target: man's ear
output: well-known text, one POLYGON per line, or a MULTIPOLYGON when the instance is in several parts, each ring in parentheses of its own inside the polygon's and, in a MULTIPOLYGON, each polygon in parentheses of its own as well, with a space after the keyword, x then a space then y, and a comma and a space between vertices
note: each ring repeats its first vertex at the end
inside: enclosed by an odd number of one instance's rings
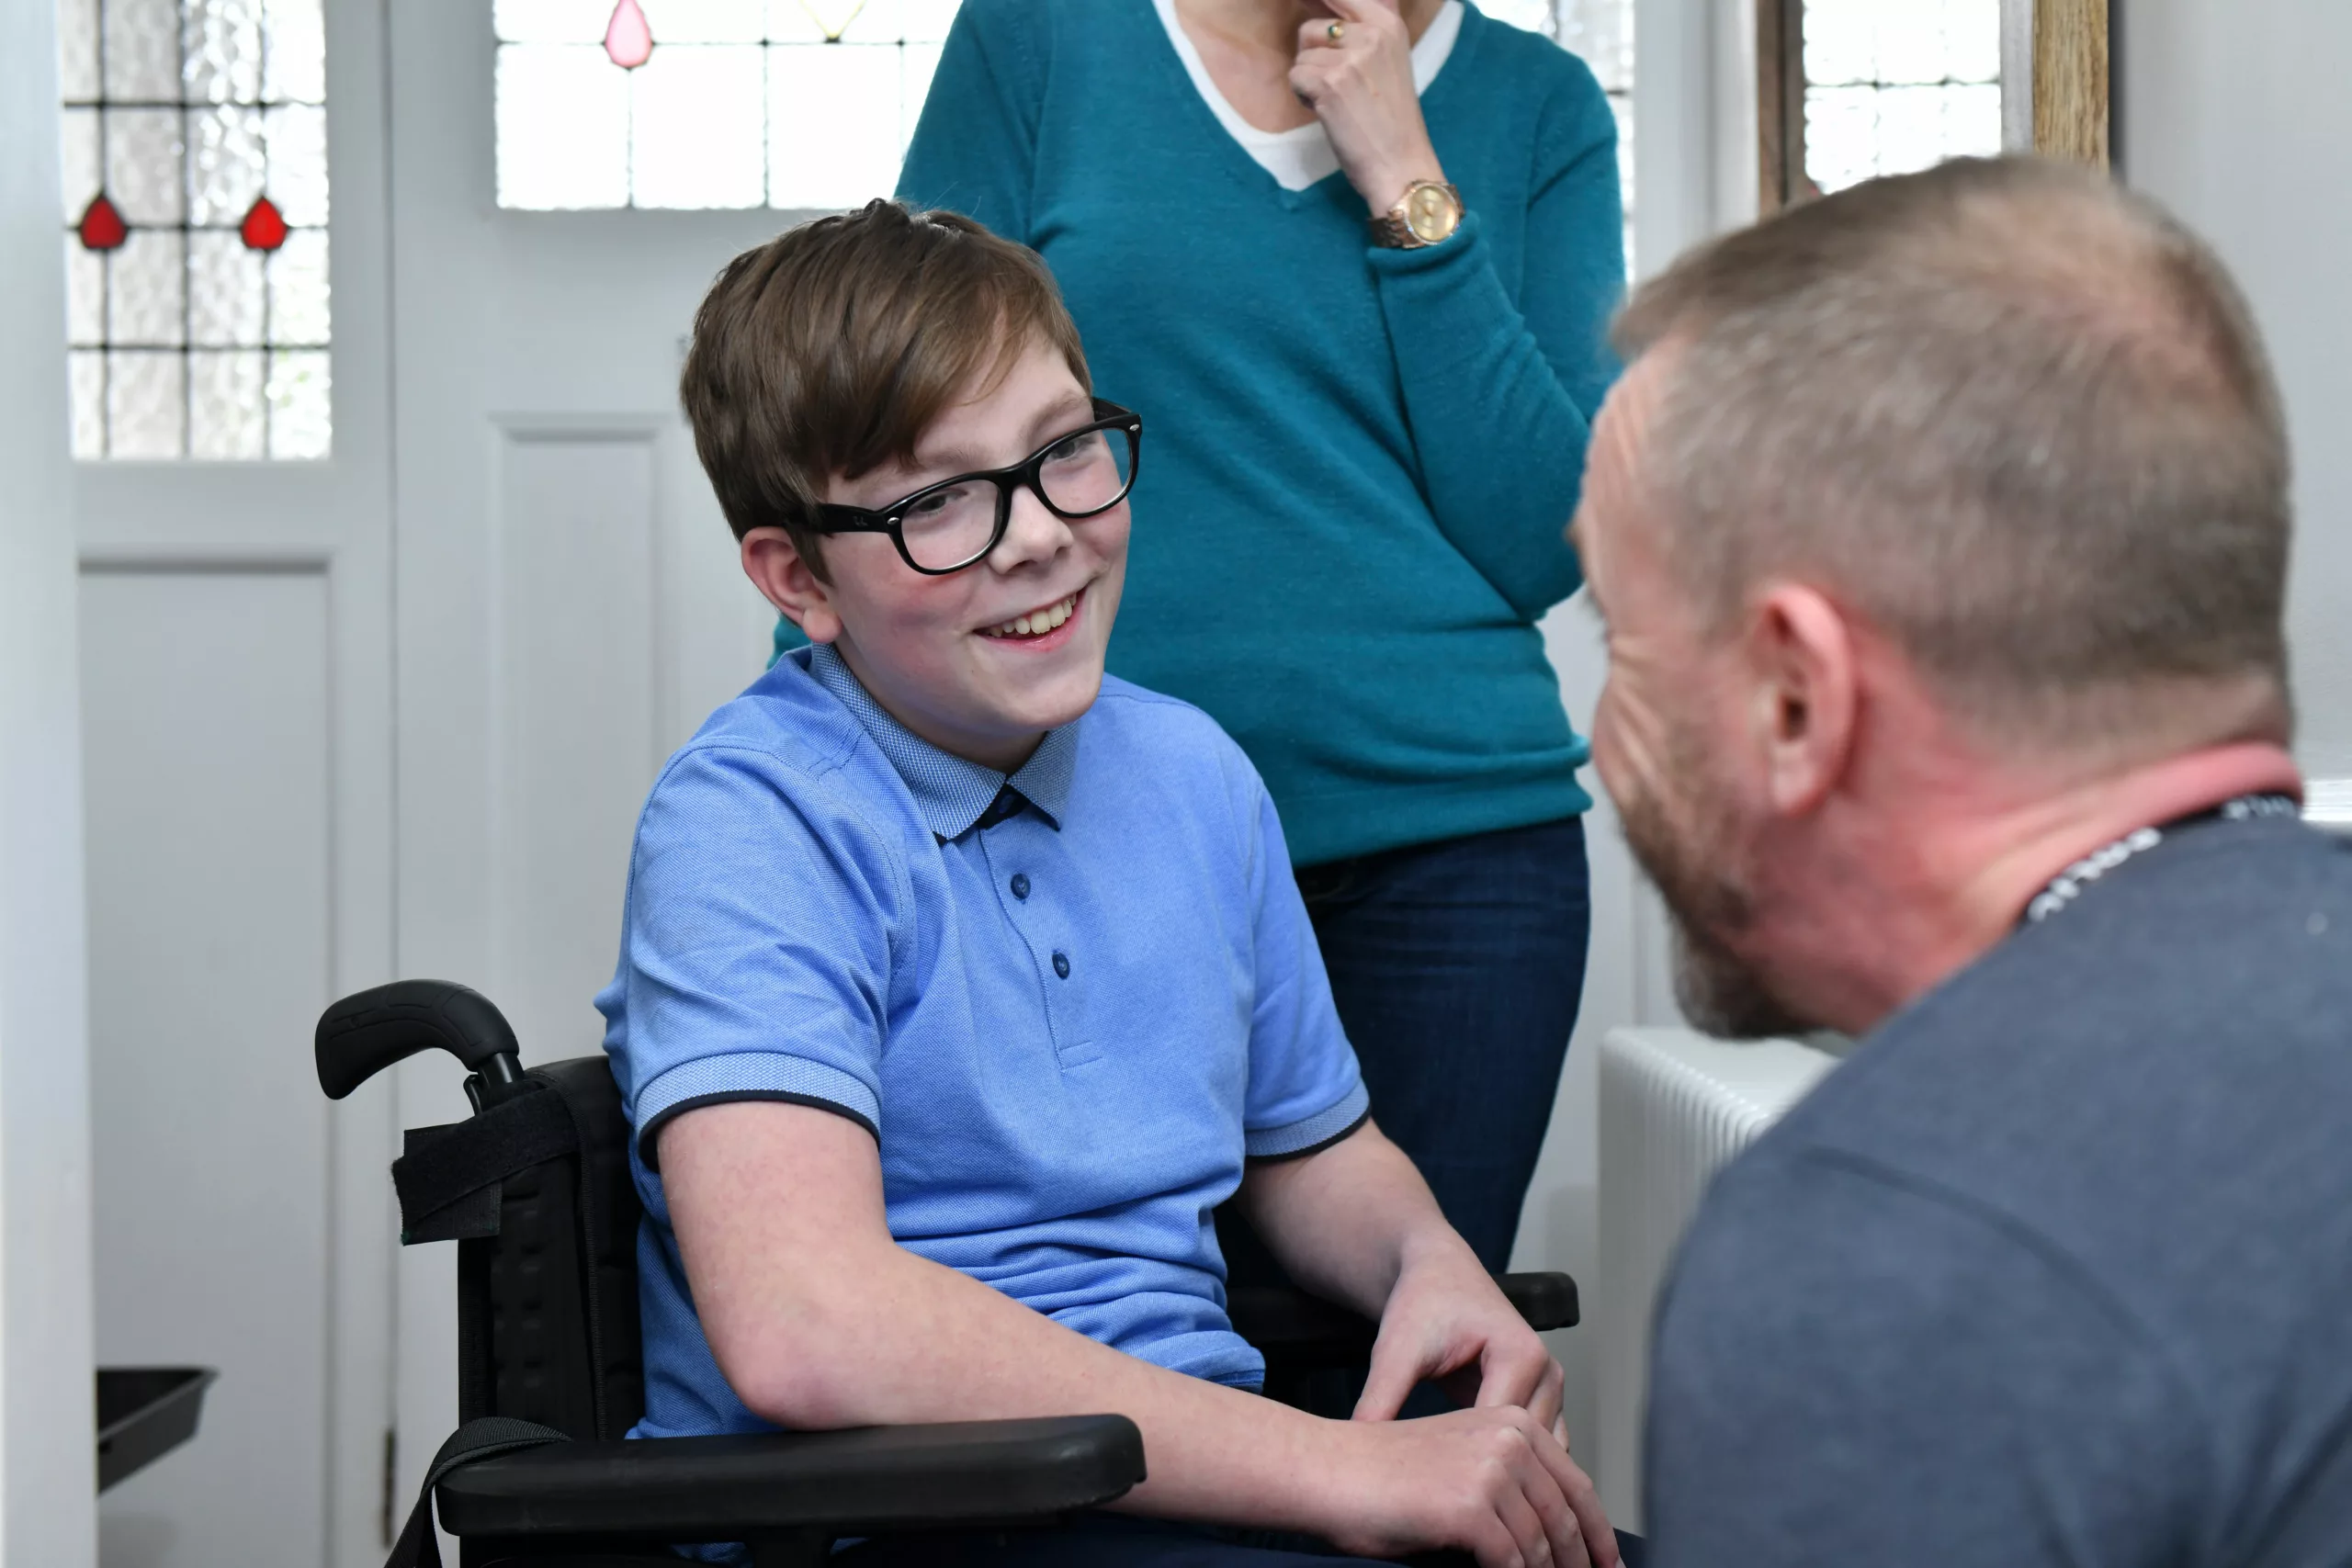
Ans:
POLYGON ((1849 763, 1858 716, 1857 658, 1851 630, 1838 607, 1815 589, 1797 583, 1772 583, 1753 602, 1748 650, 1758 751, 1766 763, 1768 791, 1772 808, 1784 815, 1800 815, 1814 809, 1839 782, 1849 763))
POLYGON ((745 574, 776 609, 794 623, 812 643, 830 643, 839 636, 842 626, 828 584, 820 579, 784 528, 770 526, 751 529, 741 540, 741 560, 745 574))

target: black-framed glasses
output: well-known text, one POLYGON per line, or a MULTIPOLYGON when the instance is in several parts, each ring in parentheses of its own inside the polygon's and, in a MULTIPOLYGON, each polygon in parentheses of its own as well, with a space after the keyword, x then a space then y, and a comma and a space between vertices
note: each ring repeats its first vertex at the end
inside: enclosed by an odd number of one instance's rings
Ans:
POLYGON ((1141 416, 1099 397, 1093 400, 1094 422, 1060 435, 1018 464, 999 469, 964 474, 935 483, 877 510, 837 504, 817 505, 814 526, 819 534, 888 533, 908 566, 925 575, 947 575, 984 559, 1006 535, 1014 494, 1025 487, 1059 518, 1075 521, 1096 515, 1117 504, 1131 491, 1139 461, 1141 416))

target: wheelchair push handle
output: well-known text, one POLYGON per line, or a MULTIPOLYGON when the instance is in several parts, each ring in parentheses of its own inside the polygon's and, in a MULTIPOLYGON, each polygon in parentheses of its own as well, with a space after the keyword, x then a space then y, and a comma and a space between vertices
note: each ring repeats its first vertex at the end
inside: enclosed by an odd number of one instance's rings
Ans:
POLYGON ((352 995, 334 1004, 321 1016, 313 1040, 320 1087, 330 1099, 342 1100, 379 1072, 412 1055, 436 1047, 450 1052, 474 1074, 466 1086, 478 1109, 505 1099, 525 1084, 515 1033, 495 1006, 480 993, 458 983, 423 979, 400 981, 352 995))

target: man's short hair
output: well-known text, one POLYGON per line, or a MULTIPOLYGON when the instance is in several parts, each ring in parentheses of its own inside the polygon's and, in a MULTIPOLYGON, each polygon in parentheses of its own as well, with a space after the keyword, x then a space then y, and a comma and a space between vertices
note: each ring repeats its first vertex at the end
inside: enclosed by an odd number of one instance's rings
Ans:
POLYGON ((1727 630, 1759 580, 1787 572, 1816 581, 1894 639, 1960 716, 2012 739, 2127 739, 2185 721, 2165 706, 2250 686, 2287 706, 2282 611, 2290 529, 2289 456, 2279 399, 2248 308, 2210 248, 2153 205, 2086 171, 2038 159, 1965 160, 1850 188, 1707 245, 1637 292, 1614 328, 1623 352, 1661 351, 1668 375, 1645 443, 1653 499, 1666 527, 1668 557, 1713 630, 1727 630))
POLYGON ((782 526, 821 579, 824 570, 812 515, 832 475, 854 479, 892 461, 910 461, 924 431, 953 400, 1001 377, 1034 342, 1058 351, 1083 389, 1091 387, 1078 332, 1045 265, 1035 254, 952 211, 918 212, 878 198, 861 209, 804 223, 735 258, 721 273, 699 309, 679 389, 700 458, 735 536, 763 526, 782 526))

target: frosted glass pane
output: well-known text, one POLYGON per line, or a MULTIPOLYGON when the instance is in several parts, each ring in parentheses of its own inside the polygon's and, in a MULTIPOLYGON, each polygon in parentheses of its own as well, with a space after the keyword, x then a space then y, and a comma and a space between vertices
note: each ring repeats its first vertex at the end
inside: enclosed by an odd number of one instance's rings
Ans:
POLYGON ((261 96, 261 33, 259 0, 185 0, 182 27, 184 62, 183 75, 187 99, 201 102, 254 101, 261 96))
POLYGON ((1879 80, 1885 83, 1928 84, 1943 81, 1949 66, 1940 0, 1880 0, 1876 44, 1879 80))
POLYGON ((677 45, 658 47, 648 63, 633 73, 634 199, 640 206, 670 208, 745 208, 761 206, 765 198, 763 131, 764 91, 763 50, 752 45, 677 45))
POLYGON ((73 456, 79 460, 105 457, 106 377, 104 354, 95 351, 79 351, 68 355, 73 456))
POLYGON ((1944 120, 1943 157, 1997 156, 2001 151, 2001 96, 1998 84, 1968 84, 1943 89, 1944 120))
MULTIPOLYGON (((190 342, 211 346, 258 345, 265 340, 265 261, 263 255, 246 248, 234 231, 198 231, 189 235, 190 342)), ((289 237, 288 248, 297 241, 324 238, 305 232, 289 237)))
POLYGON ((188 455, 195 458, 225 460, 257 459, 266 456, 265 356, 260 351, 223 352, 197 351, 188 355, 188 455))
POLYGON ((1877 64, 1872 7, 1878 0, 1806 0, 1803 20, 1805 75, 1809 83, 1823 85, 1867 83, 1876 79, 1877 64))
POLYGON ((1942 0, 1948 74, 1955 80, 1975 83, 1997 82, 2000 74, 2000 6, 1997 0, 1942 0))
MULTIPOLYGON (((664 45, 686 43, 736 42, 756 44, 764 37, 766 0, 640 0, 640 6, 656 43, 656 59, 664 45)), ((601 40, 603 25, 609 20, 610 6, 606 6, 596 35, 601 40)))
POLYGON ((236 225, 265 189, 266 162, 263 111, 251 107, 225 106, 189 111, 187 120, 190 220, 198 225, 236 225))
POLYGON ((93 198, 98 194, 102 184, 98 111, 94 109, 66 109, 61 117, 61 180, 63 220, 76 224, 93 198))
POLYGON ((939 62, 942 47, 935 43, 908 44, 902 51, 902 84, 899 155, 902 160, 910 142, 939 62))
POLYGON ((83 247, 75 235, 63 236, 68 343, 97 346, 104 342, 106 268, 106 258, 83 247))
POLYGON ((1878 119, 1877 171, 1882 174, 1905 173, 1927 168, 1942 160, 1945 140, 1944 90, 1933 87, 1899 87, 1883 90, 1876 106, 1878 119))
POLYGON ((290 226, 322 225, 328 221, 328 181, 325 110, 311 105, 290 105, 265 110, 265 134, 267 149, 266 191, 290 226))
POLYGON ((904 31, 901 0, 769 0, 767 6, 767 35, 773 41, 821 42, 834 37, 844 42, 898 42, 904 31))
POLYGON ((60 0, 57 7, 62 96, 68 102, 94 100, 99 96, 101 86, 98 65, 98 0, 60 0))
POLYGON ((177 344, 185 340, 185 236, 177 231, 133 231, 109 259, 111 295, 108 342, 146 345, 177 344))
POLYGON ((296 231, 266 264, 268 281, 270 341, 279 344, 323 345, 329 339, 329 283, 327 234, 322 231, 296 231))
MULTIPOLYGON (((814 9, 803 0, 767 0, 767 37, 772 40, 795 42, 821 43, 827 36, 820 21, 821 8, 814 9)), ((845 12, 847 5, 835 5, 835 12, 845 12)))
POLYGON ((176 224, 182 220, 182 144, 178 108, 104 110, 108 192, 129 224, 176 224))
POLYGON ((104 68, 106 94, 109 98, 176 103, 180 96, 180 19, 177 0, 108 0, 103 8, 104 68))
POLYGON ((268 456, 274 458, 323 458, 330 453, 330 370, 328 355, 322 352, 281 352, 271 355, 266 398, 269 406, 268 456))
POLYGON ((1878 92, 1869 87, 1826 87, 1809 90, 1806 101, 1805 166, 1807 175, 1824 193, 1845 188, 1876 174, 1877 121, 1875 108, 1878 92))
POLYGON ((1585 59, 1605 91, 1613 95, 1628 93, 1634 85, 1634 13, 1630 0, 1559 0, 1558 41, 1585 59))
POLYGON ((185 397, 184 356, 176 352, 117 351, 109 353, 107 411, 108 456, 119 458, 168 458, 182 456, 184 446, 185 397))
POLYGON ((499 50, 496 82, 497 184, 499 206, 524 209, 616 208, 628 203, 628 75, 605 59, 601 47, 506 45, 499 50))
POLYGON ((323 19, 321 0, 266 0, 264 15, 266 35, 264 96, 268 100, 322 103, 325 97, 323 19))
POLYGON ((944 40, 957 9, 958 0, 900 0, 902 10, 902 37, 910 43, 938 43, 944 40))
POLYGON ((1479 9, 1489 17, 1523 30, 1549 35, 1553 29, 1550 0, 1481 0, 1479 9))
POLYGON ((796 209, 841 209, 891 194, 900 164, 899 52, 895 48, 845 45, 776 47, 771 51, 769 114, 771 206, 796 209))
POLYGON ((494 36, 503 41, 601 43, 613 8, 612 0, 497 0, 492 11, 494 36))

